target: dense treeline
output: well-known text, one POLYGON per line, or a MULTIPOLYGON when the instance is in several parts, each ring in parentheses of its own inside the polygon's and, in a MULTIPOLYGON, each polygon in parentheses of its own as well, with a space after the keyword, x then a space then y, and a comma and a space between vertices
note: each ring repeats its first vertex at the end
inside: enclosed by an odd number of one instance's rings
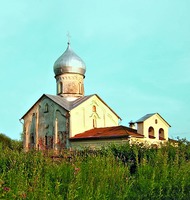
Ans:
POLYGON ((22 151, 15 151, 10 148, 0 149, 0 199, 68 199, 85 200, 94 199, 111 199, 115 200, 120 199, 169 199, 190 199, 190 143, 186 140, 178 140, 178 146, 174 146, 169 144, 160 148, 149 148, 142 145, 132 145, 127 144, 120 146, 113 145, 107 148, 103 148, 97 151, 93 151, 88 149, 84 149, 80 151, 65 151, 61 152, 56 156, 49 152, 36 152, 36 151, 25 153, 22 151))
POLYGON ((17 150, 21 151, 23 148, 23 144, 21 140, 20 141, 14 140, 13 140, 4 134, 0 133, 0 149, 1 149, 3 150, 8 148, 9 149, 13 150, 17 150))

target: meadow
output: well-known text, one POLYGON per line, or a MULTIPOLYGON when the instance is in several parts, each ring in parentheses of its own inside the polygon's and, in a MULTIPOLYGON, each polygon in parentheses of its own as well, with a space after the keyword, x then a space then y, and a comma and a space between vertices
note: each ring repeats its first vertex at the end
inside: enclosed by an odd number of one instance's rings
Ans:
POLYGON ((88 149, 84 149, 80 151, 62 151, 56 156, 51 152, 40 152, 34 151, 26 153, 20 149, 0 148, 0 199, 24 199, 57 200, 61 199, 76 200, 108 200, 149 199, 153 200, 162 199, 166 200, 179 199, 190 199, 190 143, 186 140, 179 140, 178 146, 173 146, 169 144, 160 148, 152 148, 137 144, 131 145, 127 144, 119 146, 114 145, 95 151, 88 149))

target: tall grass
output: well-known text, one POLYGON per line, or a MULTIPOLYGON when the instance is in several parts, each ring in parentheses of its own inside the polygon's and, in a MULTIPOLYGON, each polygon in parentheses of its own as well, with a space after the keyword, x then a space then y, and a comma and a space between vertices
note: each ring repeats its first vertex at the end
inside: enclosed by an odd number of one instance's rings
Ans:
POLYGON ((120 146, 111 146, 106 149, 102 149, 98 151, 91 151, 85 148, 83 151, 65 152, 61 152, 60 156, 54 157, 50 155, 45 155, 41 152, 34 151, 26 153, 19 151, 15 151, 8 149, 0 150, 0 199, 58 199, 84 200, 127 199, 190 199, 190 145, 186 140, 180 140, 179 146, 175 147, 169 144, 159 149, 152 148, 148 148, 142 145, 132 145, 127 144, 120 146))

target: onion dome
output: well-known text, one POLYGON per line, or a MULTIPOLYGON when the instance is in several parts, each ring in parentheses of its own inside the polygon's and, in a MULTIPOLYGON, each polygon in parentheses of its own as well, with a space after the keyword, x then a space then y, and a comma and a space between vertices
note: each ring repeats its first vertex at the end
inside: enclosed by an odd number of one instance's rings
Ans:
POLYGON ((71 49, 70 44, 68 41, 68 46, 65 52, 58 58, 54 64, 54 70, 55 76, 60 75, 66 73, 77 73, 83 75, 84 75, 86 71, 86 67, 84 61, 77 55, 74 53, 75 52, 71 49))

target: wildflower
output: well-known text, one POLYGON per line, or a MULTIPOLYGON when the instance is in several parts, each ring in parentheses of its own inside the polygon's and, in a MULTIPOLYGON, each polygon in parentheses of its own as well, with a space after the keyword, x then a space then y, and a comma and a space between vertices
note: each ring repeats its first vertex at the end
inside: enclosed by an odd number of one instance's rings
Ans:
POLYGON ((27 197, 26 193, 22 192, 20 195, 22 199, 25 199, 27 197))
POLYGON ((19 193, 20 199, 24 199, 27 198, 27 194, 23 191, 20 191, 19 193))
POLYGON ((7 192, 11 190, 10 189, 9 187, 4 187, 3 190, 7 192))
POLYGON ((75 173, 75 175, 79 173, 78 172, 80 171, 80 168, 75 167, 74 175, 75 173))
POLYGON ((75 167, 75 171, 80 171, 80 168, 75 167))

